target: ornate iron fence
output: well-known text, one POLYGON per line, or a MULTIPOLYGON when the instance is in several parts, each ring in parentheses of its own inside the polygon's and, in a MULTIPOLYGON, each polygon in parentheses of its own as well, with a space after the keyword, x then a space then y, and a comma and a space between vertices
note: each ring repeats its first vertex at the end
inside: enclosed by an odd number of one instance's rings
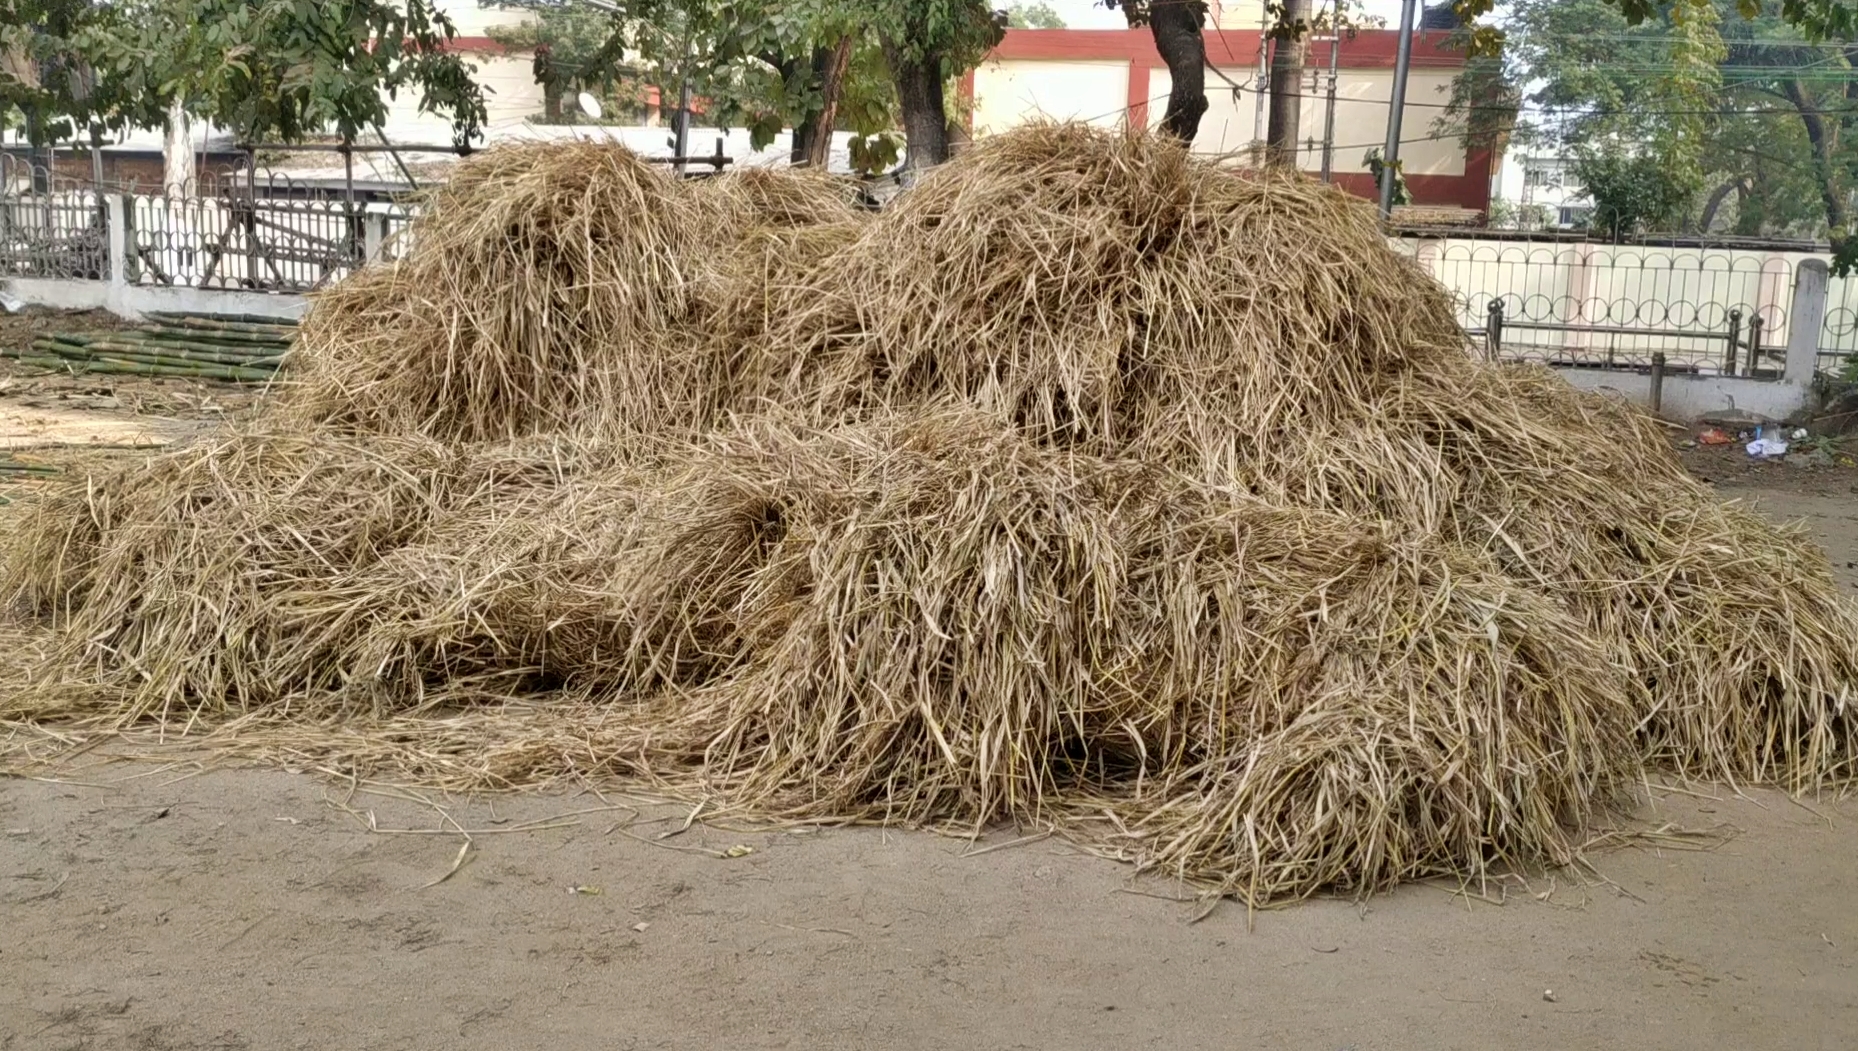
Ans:
MULTIPOLYGON (((0 155, 0 275, 118 279, 134 284, 211 289, 241 289, 302 293, 322 288, 369 263, 402 259, 410 245, 418 207, 405 188, 413 175, 401 164, 406 184, 356 183, 354 155, 380 152, 405 153, 453 153, 451 146, 256 146, 246 152, 247 162, 232 169, 204 173, 189 184, 189 194, 139 193, 134 185, 99 188, 65 181, 48 189, 44 173, 0 155), (337 154, 344 162, 339 175, 293 175, 263 170, 258 159, 271 152, 337 154), (121 274, 112 276, 110 223, 121 215, 121 274)), ((686 165, 719 171, 729 163, 719 138, 715 156, 649 159, 678 165, 682 174, 696 178, 703 172, 683 170, 686 165)))
POLYGON ((1818 343, 1819 367, 1821 371, 1836 373, 1858 369, 1858 274, 1845 277, 1832 277, 1829 282, 1827 308, 1818 343))
POLYGON ((108 222, 103 198, 93 190, 12 157, 0 156, 0 276, 102 280, 108 277, 108 222))
POLYGON ((1778 369, 1787 340, 1796 264, 1813 253, 1786 246, 1689 242, 1610 244, 1576 239, 1522 239, 1467 230, 1401 231, 1398 243, 1451 292, 1462 326, 1484 336, 1496 316, 1501 318, 1500 352, 1505 359, 1602 367, 1645 368, 1660 353, 1673 371, 1752 374, 1778 369))
POLYGON ((367 260, 389 213, 399 214, 398 205, 359 199, 343 190, 263 172, 254 180, 240 171, 210 182, 218 192, 194 198, 131 196, 126 202, 129 281, 138 283, 208 288, 240 288, 300 292, 318 289, 346 275, 367 260))

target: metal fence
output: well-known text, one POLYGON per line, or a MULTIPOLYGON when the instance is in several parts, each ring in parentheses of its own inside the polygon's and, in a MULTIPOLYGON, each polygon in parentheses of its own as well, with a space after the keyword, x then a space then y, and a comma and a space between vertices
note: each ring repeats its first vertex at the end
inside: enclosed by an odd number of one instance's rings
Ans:
MULTIPOLYGON (((1464 328, 1483 337, 1500 318, 1499 346, 1505 359, 1628 369, 1648 367, 1654 354, 1662 354, 1673 371, 1750 375, 1777 369, 1790 336, 1789 312, 1798 262, 1821 255, 1807 246, 1788 243, 1671 241, 1613 244, 1570 238, 1514 237, 1490 230, 1399 230, 1396 241, 1451 292, 1464 328)), ((1858 308, 1827 319, 1821 343, 1825 358, 1839 357, 1838 338, 1858 344, 1858 308)))
MULTIPOLYGON (((1456 228, 1390 230, 1391 241, 1446 286, 1464 329, 1501 357, 1555 364, 1644 369, 1660 354, 1671 372, 1762 375, 1776 373, 1791 335, 1794 284, 1802 261, 1825 258, 1825 247, 1799 242, 1676 239, 1609 244, 1575 235, 1523 234, 1456 228)), ((0 155, 0 276, 111 280, 111 215, 121 214, 122 273, 115 278, 132 285, 299 293, 323 288, 369 262, 401 259, 409 245, 416 208, 407 194, 356 186, 351 165, 345 178, 306 180, 264 170, 253 160, 235 170, 208 173, 197 195, 109 194, 0 155)), ((1816 343, 1821 370, 1837 372, 1858 361, 1858 277, 1831 279, 1816 343)), ((727 163, 719 149, 713 167, 727 163)))
POLYGON ((1843 278, 1832 278, 1829 284, 1827 309, 1818 344, 1820 371, 1836 373, 1858 368, 1858 274, 1843 278))
MULTIPOLYGON (((416 153, 452 153, 450 146, 258 146, 245 151, 246 161, 232 169, 201 173, 185 194, 147 193, 132 185, 99 187, 56 176, 21 159, 0 155, 0 276, 116 280, 135 286, 302 293, 323 288, 369 263, 402 259, 412 243, 417 196, 403 185, 356 179, 354 155, 372 152, 416 153), (276 153, 323 153, 342 158, 340 169, 308 177, 264 170, 259 158, 276 153), (120 215, 121 273, 112 275, 112 215, 120 215)), ((649 159, 675 165, 681 176, 698 177, 723 170, 730 162, 719 138, 714 156, 649 159)))
POLYGON ((125 205, 131 283, 204 288, 237 288, 300 292, 315 290, 343 277, 370 259, 391 253, 390 235, 410 219, 409 209, 398 201, 297 181, 283 175, 260 173, 256 179, 239 172, 212 182, 218 193, 187 198, 134 196, 125 205))
POLYGON ((304 292, 327 286, 370 260, 393 260, 403 254, 406 230, 415 212, 403 195, 356 191, 353 186, 297 180, 286 175, 243 168, 200 180, 201 194, 177 196, 133 192, 105 193, 10 157, 0 156, 0 276, 104 280, 110 277, 110 214, 120 197, 125 271, 121 278, 129 284, 174 287, 304 292))
POLYGON ((106 275, 108 260, 107 220, 102 196, 92 189, 55 176, 10 157, 0 155, 0 276, 102 280, 106 275))

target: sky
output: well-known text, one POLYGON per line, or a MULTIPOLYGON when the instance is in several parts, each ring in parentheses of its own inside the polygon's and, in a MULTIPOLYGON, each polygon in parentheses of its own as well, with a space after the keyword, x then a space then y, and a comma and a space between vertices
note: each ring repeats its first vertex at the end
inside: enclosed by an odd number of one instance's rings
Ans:
MULTIPOLYGON (((1107 10, 1098 0, 1046 0, 1065 21, 1069 28, 1084 29, 1118 29, 1127 27, 1120 10, 1107 10)), ((1382 16, 1390 27, 1397 26, 1400 12, 1400 0, 1367 0, 1363 5, 1367 14, 1382 16)), ((1323 0, 1313 0, 1319 5, 1323 0)))

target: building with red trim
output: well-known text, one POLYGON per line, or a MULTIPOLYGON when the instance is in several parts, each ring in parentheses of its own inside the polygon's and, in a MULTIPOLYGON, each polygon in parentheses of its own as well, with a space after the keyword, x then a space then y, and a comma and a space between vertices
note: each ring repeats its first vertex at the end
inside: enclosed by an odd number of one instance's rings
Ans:
MULTIPOLYGON (((962 84, 971 101, 971 128, 978 137, 1033 118, 1078 119, 1105 126, 1154 125, 1164 113, 1171 80, 1147 30, 1014 30, 962 84)), ((1481 214, 1489 205, 1492 167, 1490 150, 1467 150, 1456 133, 1434 129, 1466 60, 1463 52, 1445 47, 1446 31, 1416 33, 1402 120, 1401 161, 1414 204, 1481 214)), ((1338 42, 1331 161, 1334 182, 1366 198, 1376 193, 1364 156, 1384 144, 1398 31, 1363 30, 1338 42)), ((1258 29, 1209 29, 1206 33, 1208 110, 1194 145, 1199 153, 1247 157, 1263 136, 1265 108, 1258 93, 1262 34, 1258 29)), ((1299 166, 1314 173, 1322 168, 1331 44, 1325 37, 1312 42, 1300 116, 1299 166)))
MULTIPOLYGON (((1164 111, 1171 81, 1146 29, 1082 30, 1014 30, 960 85, 970 130, 979 137, 1039 117, 1083 120, 1105 126, 1154 125, 1164 111)), ((1432 29, 1415 35, 1402 130, 1401 161, 1413 201, 1440 218, 1471 218, 1488 210, 1494 161, 1488 151, 1465 149, 1456 133, 1435 129, 1466 56, 1444 45, 1449 31, 1432 29)), ((1260 94, 1262 4, 1228 0, 1211 4, 1211 27, 1205 31, 1209 109, 1201 123, 1195 150, 1248 162, 1264 132, 1265 106, 1260 94)), ((1376 194, 1364 157, 1384 144, 1398 32, 1363 29, 1337 42, 1333 132, 1329 135, 1332 181, 1365 198, 1376 194)), ((486 131, 492 141, 523 132, 544 107, 528 54, 505 53, 490 37, 495 28, 534 17, 523 10, 481 6, 476 0, 436 0, 458 27, 454 48, 470 52, 478 79, 489 89, 486 131)), ((1326 37, 1311 41, 1301 109, 1299 165, 1314 174, 1323 167, 1331 47, 1326 37)), ((449 125, 441 118, 419 113, 416 94, 404 92, 390 104, 389 136, 398 142, 449 142, 449 125)))

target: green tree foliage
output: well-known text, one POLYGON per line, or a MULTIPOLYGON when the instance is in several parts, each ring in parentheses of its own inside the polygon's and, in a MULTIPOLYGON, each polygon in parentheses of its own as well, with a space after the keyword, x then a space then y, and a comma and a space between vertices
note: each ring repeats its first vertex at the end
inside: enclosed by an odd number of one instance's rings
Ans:
MULTIPOLYGON (((1858 7, 1849 0, 1523 0, 1511 5, 1504 32, 1485 25, 1475 30, 1503 45, 1495 63, 1472 64, 1456 89, 1446 118, 1469 138, 1499 139, 1512 133, 1522 142, 1558 141, 1586 154, 1603 180, 1625 173, 1624 154, 1656 159, 1668 179, 1689 191, 1683 204, 1671 206, 1687 225, 1746 234, 1785 233, 1825 236, 1834 246, 1834 269, 1842 274, 1858 264, 1858 236, 1852 213, 1858 182, 1858 43, 1858 7), (1521 101, 1526 87, 1530 106, 1547 109, 1551 120, 1521 118, 1511 100, 1521 101)), ((1453 9, 1467 22, 1491 11, 1493 0, 1457 0, 1453 9)))
POLYGON ((117 10, 85 0, 0 0, 0 108, 21 125, 31 145, 40 146, 76 137, 82 129, 120 127, 123 98, 118 82, 98 70, 85 44, 96 33, 109 31, 123 24, 117 10))
POLYGON ((1550 225, 1550 217, 1546 206, 1535 204, 1519 205, 1503 200, 1493 200, 1487 218, 1488 227, 1496 229, 1519 230, 1538 230, 1550 225))
POLYGON ((1813 41, 1782 17, 1783 5, 1773 4, 1747 20, 1738 19, 1724 26, 1730 55, 1724 69, 1725 116, 1715 151, 1724 178, 1744 180, 1747 189, 1739 189, 1736 227, 1741 233, 1760 227, 1825 236, 1835 245, 1835 263, 1848 268, 1858 247, 1853 241, 1852 198, 1858 187, 1858 45, 1813 41))
POLYGON ((473 68, 445 46, 457 36, 454 24, 428 0, 318 0, 187 0, 207 46, 222 62, 209 81, 212 118, 252 142, 275 135, 291 142, 330 128, 347 142, 385 122, 388 100, 409 91, 419 94, 419 111, 449 117, 456 145, 466 146, 479 135, 486 113, 482 91, 473 78, 473 68))
MULTIPOLYGON (((636 80, 638 71, 625 65, 621 54, 616 53, 612 16, 607 12, 581 6, 551 5, 539 9, 523 23, 490 27, 488 34, 493 41, 510 51, 531 53, 535 80, 544 90, 544 120, 554 124, 564 120, 563 101, 571 92, 592 91, 611 98, 622 81, 636 80)), ((486 2, 485 6, 502 6, 486 2)))
POLYGON ((1694 189, 1690 183, 1672 179, 1659 158, 1624 149, 1612 143, 1579 147, 1573 169, 1594 204, 1591 224, 1595 230, 1616 237, 1672 227, 1673 217, 1680 215, 1690 204, 1694 189))
MULTIPOLYGON (((608 35, 601 57, 608 62, 628 61, 670 101, 686 83, 708 119, 720 125, 747 127, 759 149, 786 127, 794 127, 796 158, 815 134, 829 134, 833 128, 818 128, 832 86, 834 128, 854 132, 853 165, 872 172, 896 163, 900 143, 893 131, 901 124, 912 142, 913 161, 933 164, 947 156, 946 82, 976 65, 1002 34, 1006 16, 976 0, 509 0, 499 5, 539 11, 596 10, 604 14, 608 35), (843 75, 832 78, 833 57, 847 39, 851 42, 843 75)), ((608 70, 581 66, 578 73, 600 75, 608 70)))
POLYGON ((178 97, 249 143, 277 137, 293 141, 330 130, 350 140, 385 120, 388 99, 409 91, 419 93, 421 111, 446 115, 453 123, 455 142, 464 147, 478 134, 485 116, 484 98, 468 64, 445 46, 456 36, 452 23, 427 0, 129 0, 108 4, 53 0, 0 0, 9 5, 0 19, 0 51, 32 55, 53 74, 34 88, 11 71, 0 75, 0 99, 24 110, 38 109, 45 133, 58 138, 82 125, 160 127, 170 102, 178 97))
MULTIPOLYGON (((1733 0, 1736 10, 1744 19, 1753 20, 1770 10, 1783 22, 1793 27, 1808 40, 1847 40, 1858 34, 1858 11, 1849 0, 1783 0, 1776 4, 1765 3, 1761 0, 1733 0)), ((1627 19, 1634 24, 1655 20, 1662 12, 1663 4, 1658 0, 1613 0, 1627 19)))
POLYGON ((1047 3, 1037 0, 1032 2, 1012 4, 1006 8, 1008 28, 1016 29, 1065 29, 1066 24, 1061 16, 1047 3))
POLYGON ((535 13, 531 24, 493 32, 493 38, 520 50, 548 47, 552 53, 536 55, 536 74, 546 93, 560 94, 574 87, 611 84, 631 74, 658 91, 667 109, 677 106, 685 87, 712 122, 750 127, 759 149, 790 120, 798 127, 821 87, 809 64, 827 21, 823 4, 774 8, 760 3, 698 0, 481 0, 484 6, 527 9, 535 13))
POLYGON ((911 169, 920 169, 946 161, 949 150, 946 84, 973 67, 1005 36, 1006 13, 992 9, 984 0, 864 0, 862 6, 868 13, 895 85, 899 114, 908 146, 907 163, 911 169))
MULTIPOLYGON (((1472 55, 1440 122, 1461 131, 1469 146, 1488 146, 1508 137, 1524 144, 1591 150, 1613 143, 1654 159, 1691 195, 1702 187, 1703 150, 1713 129, 1721 81, 1719 65, 1726 54, 1709 0, 1677 0, 1667 7, 1668 20, 1658 26, 1632 27, 1608 0, 1519 0, 1510 7, 1503 48, 1495 55, 1472 55)), ((1471 30, 1460 30, 1457 39, 1469 49, 1471 30)))

